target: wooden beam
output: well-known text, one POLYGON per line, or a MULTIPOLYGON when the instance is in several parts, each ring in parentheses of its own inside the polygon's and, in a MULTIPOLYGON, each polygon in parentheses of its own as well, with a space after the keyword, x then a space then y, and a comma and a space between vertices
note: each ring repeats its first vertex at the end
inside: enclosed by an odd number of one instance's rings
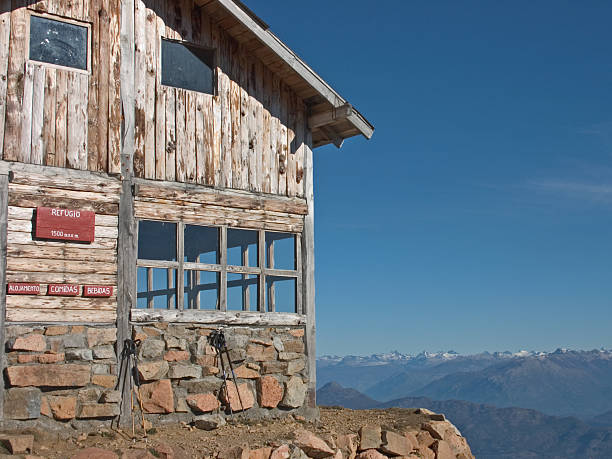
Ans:
MULTIPOLYGON (((5 328, 6 306, 6 273, 7 251, 7 233, 8 211, 8 168, 0 166, 0 345, 0 370, 4 371, 5 353, 5 328)), ((0 420, 4 420, 4 378, 0 378, 0 420)))
POLYGON ((302 297, 302 311, 306 317, 305 339, 307 359, 308 381, 307 400, 308 406, 312 408, 316 407, 316 331, 315 308, 315 284, 314 233, 314 206, 313 175, 313 162, 312 141, 310 130, 307 130, 304 148, 304 169, 305 195, 308 205, 309 212, 305 217, 304 228, 301 239, 302 297))
POLYGON ((328 125, 336 121, 347 119, 353 112, 352 105, 348 103, 338 107, 334 107, 330 110, 320 113, 315 114, 309 117, 308 122, 308 128, 313 129, 318 128, 322 126, 328 125))
POLYGON ((307 320, 304 315, 289 313, 268 313, 264 314, 254 311, 227 311, 167 310, 133 309, 131 312, 131 321, 135 323, 149 323, 164 322, 185 323, 208 324, 221 324, 231 326, 235 325, 252 326, 303 326, 307 320))
POLYGON ((328 126, 322 126, 318 129, 320 129, 330 141, 332 143, 338 148, 341 148, 344 141, 344 139, 330 127, 328 126))
MULTIPOLYGON (((134 54, 134 0, 121 0, 121 27, 120 34, 121 56, 121 100, 123 108, 123 124, 121 158, 121 170, 122 182, 119 206, 118 261, 117 324, 117 337, 116 350, 117 356, 121 355, 125 340, 131 337, 129 319, 130 310, 136 306, 137 297, 136 288, 137 273, 136 269, 137 249, 136 223, 134 217, 133 176, 133 161, 135 145, 135 135, 134 54)), ((122 394, 120 421, 122 425, 129 422, 131 408, 129 404, 130 396, 129 372, 124 371, 119 374, 119 384, 122 394)))

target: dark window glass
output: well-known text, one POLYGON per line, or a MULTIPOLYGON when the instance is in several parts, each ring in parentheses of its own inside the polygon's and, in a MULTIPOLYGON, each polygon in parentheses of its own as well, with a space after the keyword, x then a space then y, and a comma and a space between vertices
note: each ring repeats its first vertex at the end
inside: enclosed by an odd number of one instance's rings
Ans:
POLYGON ((220 273, 216 272, 199 271, 191 270, 186 270, 184 274, 184 280, 185 284, 184 291, 184 309, 218 310, 219 302, 220 273))
POLYGON ((266 232, 266 266, 269 268, 289 270, 296 270, 295 255, 295 235, 286 233, 266 232))
POLYGON ((212 264, 219 264, 219 232, 218 228, 192 225, 185 225, 184 250, 184 261, 189 262, 212 264))
POLYGON ((145 260, 153 260, 176 261, 176 224, 172 223, 144 220, 139 222, 138 239, 138 258, 145 260))
POLYGON ((173 269, 138 267, 137 276, 137 308, 176 309, 176 270, 173 269))
POLYGON ((278 312, 296 313, 296 279, 283 277, 267 276, 266 279, 267 301, 267 310, 278 312))
POLYGON ((256 231, 232 229, 227 229, 227 260, 228 265, 238 266, 258 267, 258 232, 256 231))
POLYGON ((258 294, 259 276, 255 275, 228 273, 227 276, 227 310, 243 310, 258 311, 258 294))
POLYGON ((214 50, 201 48, 183 43, 162 39, 162 73, 161 80, 162 84, 166 85, 209 94, 214 94, 214 50))
POLYGON ((30 59, 34 60, 83 70, 87 70, 87 38, 88 30, 86 27, 33 15, 30 15, 30 59))

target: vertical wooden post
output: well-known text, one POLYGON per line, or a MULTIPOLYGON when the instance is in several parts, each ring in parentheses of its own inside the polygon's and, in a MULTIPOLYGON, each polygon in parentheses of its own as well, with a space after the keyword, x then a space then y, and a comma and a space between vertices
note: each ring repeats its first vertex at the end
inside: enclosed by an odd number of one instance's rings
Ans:
POLYGON ((258 301, 257 310, 260 312, 266 312, 266 280, 265 267, 266 269, 265 260, 265 231, 261 229, 258 233, 258 265, 261 270, 261 274, 259 278, 258 291, 258 301))
POLYGON ((178 222, 176 227, 177 229, 177 257, 178 265, 176 278, 177 278, 176 286, 177 298, 177 310, 184 310, 184 292, 185 288, 183 264, 184 264, 184 222, 178 222))
MULTIPOLYGON (((136 305, 136 286, 137 272, 136 265, 137 253, 136 224, 134 216, 134 195, 133 170, 135 115, 134 72, 134 0, 121 0, 121 26, 120 31, 121 65, 120 77, 121 91, 121 100, 123 108, 123 124, 121 144, 121 170, 122 186, 119 207, 118 258, 117 333, 116 353, 120 357, 124 344, 124 340, 130 338, 130 309, 136 305)), ((119 386, 122 392, 122 398, 120 420, 122 424, 127 423, 130 418, 130 409, 129 372, 120 372, 119 386)))
POLYGON ((316 408, 316 343, 315 300, 315 280, 314 275, 315 271, 314 248, 314 204, 312 136, 310 130, 306 128, 307 133, 304 148, 304 178, 305 196, 309 210, 304 220, 304 227, 301 242, 302 270, 302 306, 303 312, 306 316, 306 323, 305 340, 307 356, 308 382, 307 402, 309 407, 316 408))
MULTIPOLYGON (((8 165, 0 161, 0 371, 3 373, 5 362, 5 327, 6 305, 6 274, 7 252, 7 234, 8 212, 8 165)), ((4 420, 4 378, 0 378, 0 420, 4 420)))
POLYGON ((219 294, 220 310, 225 312, 227 309, 227 226, 220 227, 220 263, 221 267, 220 278, 220 290, 219 294))

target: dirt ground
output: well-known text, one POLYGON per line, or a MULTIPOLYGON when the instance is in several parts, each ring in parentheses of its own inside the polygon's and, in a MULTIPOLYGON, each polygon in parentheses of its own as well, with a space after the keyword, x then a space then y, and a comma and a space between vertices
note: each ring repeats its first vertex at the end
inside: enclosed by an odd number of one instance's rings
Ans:
MULTIPOLYGON (((156 427, 150 429, 147 440, 143 437, 141 428, 137 430, 135 439, 131 439, 131 428, 117 431, 106 428, 101 428, 88 434, 76 432, 66 440, 51 432, 30 431, 20 433, 33 433, 35 437, 33 454, 50 459, 69 458, 79 450, 90 447, 96 447, 117 452, 121 457, 121 452, 131 449, 147 449, 155 455, 155 446, 166 445, 173 449, 176 459, 214 457, 217 452, 246 443, 253 449, 268 446, 278 446, 291 440, 296 429, 304 428, 327 440, 348 433, 355 433, 364 425, 380 425, 387 429, 399 431, 407 430, 411 427, 418 428, 422 422, 426 420, 424 416, 416 414, 413 409, 353 410, 332 407, 321 409, 320 421, 308 422, 291 417, 280 420, 253 422, 246 424, 238 418, 215 431, 202 431, 186 424, 156 427)), ((8 453, 0 449, 0 454, 8 453)))

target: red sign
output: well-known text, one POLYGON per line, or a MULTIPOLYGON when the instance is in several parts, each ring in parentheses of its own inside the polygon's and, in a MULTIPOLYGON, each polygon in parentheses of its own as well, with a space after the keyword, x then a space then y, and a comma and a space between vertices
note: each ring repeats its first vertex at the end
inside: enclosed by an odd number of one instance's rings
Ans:
POLYGON ((24 295, 38 295, 40 292, 40 285, 31 283, 7 283, 7 294, 24 295))
POLYGON ((95 213, 92 211, 72 209, 66 209, 42 207, 38 207, 36 213, 36 237, 45 239, 64 240, 69 240, 89 242, 93 242, 95 234, 95 213))
POLYGON ((84 285, 83 288, 83 297, 96 297, 107 298, 112 296, 113 290, 112 286, 88 285, 84 285))
POLYGON ((74 284, 48 284, 47 295, 58 296, 77 296, 79 293, 79 286, 74 284))

